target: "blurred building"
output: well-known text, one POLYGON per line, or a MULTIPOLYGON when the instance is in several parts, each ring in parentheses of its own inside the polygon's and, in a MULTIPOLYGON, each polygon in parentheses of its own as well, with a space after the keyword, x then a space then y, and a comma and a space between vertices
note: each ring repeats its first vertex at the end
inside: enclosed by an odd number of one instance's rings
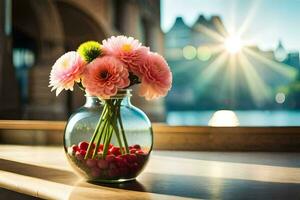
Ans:
POLYGON ((277 48, 275 50, 275 56, 276 60, 277 60, 283 63, 293 67, 299 70, 300 70, 300 61, 299 52, 295 51, 291 52, 288 52, 284 47, 281 41, 279 41, 277 48))
POLYGON ((282 42, 280 41, 282 40, 280 40, 277 46, 277 49, 276 47, 274 54, 275 52, 275 57, 278 61, 283 62, 287 57, 288 52, 287 52, 283 46, 282 42))
POLYGON ((219 16, 213 16, 209 19, 207 19, 202 15, 200 15, 192 27, 187 26, 183 21, 182 17, 177 17, 171 29, 166 33, 165 38, 165 44, 167 51, 165 52, 167 56, 171 59, 181 59, 180 56, 183 47, 187 45, 192 45, 196 47, 203 45, 213 45, 221 42, 216 39, 209 33, 216 33, 222 36, 226 37, 228 34, 219 16))
MULTIPOLYGON (((164 48, 163 36, 160 26, 160 0, 130 0, 126 1, 120 0, 10 0, 2 0, 0 4, 1 21, 0 45, 4 44, 5 48, 0 48, 0 76, 1 101, 0 110, 1 118, 51 119, 65 119, 76 108, 83 104, 84 97, 81 91, 77 89, 73 93, 65 92, 58 97, 48 88, 49 76, 50 70, 56 59, 66 51, 76 50, 79 44, 87 40, 95 40, 100 41, 112 35, 124 34, 128 36, 132 36, 138 39, 146 45, 150 46, 152 50, 162 53, 164 48), (5 27, 9 27, 11 32, 4 30, 5 27), (10 117, 8 113, 14 113, 10 117)), ((135 97, 133 100, 137 105, 142 107, 154 120, 162 120, 164 116, 163 100, 145 103, 141 98, 135 97)))
POLYGON ((282 62, 288 65, 292 66, 298 69, 299 71, 300 69, 300 63, 299 56, 299 52, 295 52, 297 51, 288 53, 287 58, 282 62))

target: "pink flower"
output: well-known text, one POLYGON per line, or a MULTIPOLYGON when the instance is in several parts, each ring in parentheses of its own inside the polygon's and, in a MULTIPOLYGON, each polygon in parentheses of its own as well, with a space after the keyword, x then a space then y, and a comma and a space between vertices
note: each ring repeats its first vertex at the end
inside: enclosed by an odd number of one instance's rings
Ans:
POLYGON ((82 82, 88 94, 91 95, 100 97, 104 99, 107 99, 116 94, 118 89, 124 88, 128 86, 130 82, 128 77, 129 75, 128 71, 123 63, 116 58, 109 56, 105 56, 103 57, 97 58, 87 65, 86 70, 83 75, 82 82))
POLYGON ((103 50, 104 54, 109 55, 115 56, 127 65, 129 69, 129 71, 131 71, 136 75, 140 76, 141 75, 141 71, 140 66, 143 64, 146 57, 149 52, 149 48, 142 46, 140 42, 132 37, 120 36, 114 37, 116 36, 112 36, 112 37, 106 40, 103 40, 103 50))
POLYGON ((83 73, 85 67, 85 63, 77 52, 73 51, 69 52, 68 52, 63 55, 57 60, 53 66, 50 74, 50 78, 49 87, 52 87, 51 91, 56 90, 56 96, 64 89, 73 91, 73 87, 75 82, 80 82, 80 78, 82 73, 83 73))
POLYGON ((154 99, 160 97, 165 96, 170 89, 171 88, 172 80, 172 76, 171 72, 167 63, 163 57, 156 53, 149 53, 145 61, 144 65, 140 66, 143 71, 142 82, 141 80, 140 90, 139 94, 144 97, 148 100, 154 99))

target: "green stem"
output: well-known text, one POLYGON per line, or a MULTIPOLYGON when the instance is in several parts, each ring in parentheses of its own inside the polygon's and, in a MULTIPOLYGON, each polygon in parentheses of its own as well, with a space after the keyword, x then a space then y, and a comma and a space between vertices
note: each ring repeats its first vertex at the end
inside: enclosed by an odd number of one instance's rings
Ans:
POLYGON ((125 132, 122 121, 121 114, 120 110, 119 109, 118 116, 118 120, 121 130, 121 134, 122 134, 125 147, 125 149, 126 153, 129 153, 129 151, 127 139, 125 133, 125 132))
POLYGON ((102 123, 101 124, 102 120, 106 117, 103 117, 107 114, 107 110, 106 112, 107 108, 106 105, 105 105, 100 117, 95 129, 91 140, 90 142, 85 156, 84 159, 87 159, 88 158, 92 147, 95 139, 96 139, 96 137, 98 134, 98 132, 102 123))
POLYGON ((103 157, 105 160, 108 150, 109 144, 111 140, 112 132, 113 134, 113 129, 111 128, 111 124, 107 125, 109 126, 109 130, 108 128, 106 135, 106 138, 104 142, 105 142, 104 147, 103 153, 103 157))
POLYGON ((111 120, 110 123, 116 135, 116 137, 118 141, 120 148, 121 154, 123 155, 124 153, 123 146, 120 136, 120 132, 117 125, 117 120, 118 114, 117 114, 119 110, 118 105, 116 105, 116 109, 117 109, 114 119, 111 120))
POLYGON ((103 140, 103 154, 104 156, 104 151, 106 147, 106 143, 108 142, 106 142, 109 132, 109 128, 110 124, 108 123, 105 129, 105 132, 103 140))
POLYGON ((103 146, 104 144, 103 151, 103 157, 105 158, 107 154, 109 146, 111 140, 111 136, 113 131, 113 129, 111 129, 111 123, 112 125, 111 118, 115 117, 114 116, 113 107, 113 103, 112 101, 114 100, 107 100, 105 101, 108 108, 108 112, 107 121, 109 122, 106 128, 106 134, 104 135, 103 146))
POLYGON ((98 151, 98 149, 100 145, 102 137, 104 132, 107 128, 107 126, 106 128, 108 120, 106 120, 103 122, 104 126, 103 124, 103 128, 100 129, 101 132, 100 133, 97 139, 98 139, 93 153, 92 158, 96 158, 95 157, 98 151))

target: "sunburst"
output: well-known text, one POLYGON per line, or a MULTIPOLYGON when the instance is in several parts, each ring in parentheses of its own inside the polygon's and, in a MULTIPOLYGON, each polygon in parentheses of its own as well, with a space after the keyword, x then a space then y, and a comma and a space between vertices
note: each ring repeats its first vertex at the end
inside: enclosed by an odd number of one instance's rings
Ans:
MULTIPOLYGON (((235 32, 231 31, 230 35, 225 29, 221 30, 219 26, 217 31, 202 25, 197 26, 198 31, 199 31, 217 42, 214 46, 214 59, 201 70, 201 79, 197 81, 197 85, 201 84, 203 89, 212 81, 213 81, 217 74, 226 67, 224 77, 219 77, 219 80, 223 80, 221 89, 225 91, 229 91, 229 98, 233 100, 235 99, 235 93, 237 85, 238 85, 237 76, 243 76, 246 84, 253 100, 256 105, 260 105, 273 99, 272 95, 272 86, 267 83, 262 76, 261 72, 258 71, 257 67, 250 61, 253 61, 261 63, 260 67, 270 70, 284 77, 289 81, 293 80, 296 74, 296 70, 292 67, 276 61, 274 59, 264 56, 262 52, 256 51, 249 47, 249 41, 254 39, 244 40, 243 41, 242 36, 246 31, 256 11, 257 3, 252 6, 249 12, 249 15, 240 28, 235 32)), ((230 30, 235 30, 234 28, 230 30)))

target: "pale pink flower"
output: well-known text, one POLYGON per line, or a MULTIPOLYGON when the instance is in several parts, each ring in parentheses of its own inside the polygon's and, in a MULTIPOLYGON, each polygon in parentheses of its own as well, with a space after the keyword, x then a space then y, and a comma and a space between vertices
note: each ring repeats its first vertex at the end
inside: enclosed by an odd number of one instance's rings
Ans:
POLYGON ((103 99, 107 99, 116 94, 118 90, 127 87, 130 83, 128 78, 129 74, 127 69, 125 65, 118 59, 111 56, 102 56, 104 57, 97 58, 87 65, 86 70, 83 75, 82 82, 86 90, 87 94, 103 98, 103 99))
POLYGON ((56 96, 64 89, 73 91, 73 87, 75 82, 80 82, 80 77, 84 70, 86 64, 77 52, 73 51, 69 52, 68 52, 63 55, 57 60, 53 66, 50 74, 50 78, 49 87, 52 87, 51 91, 56 90, 56 96))
POLYGON ((142 81, 141 82, 139 94, 149 100, 155 99, 160 97, 165 96, 170 89, 172 84, 172 75, 169 67, 167 63, 163 57, 156 53, 149 53, 146 59, 144 64, 140 67, 143 71, 142 81))
POLYGON ((146 57, 149 52, 149 48, 142 46, 140 42, 132 37, 120 36, 114 37, 116 36, 112 36, 112 37, 106 40, 103 40, 103 51, 105 55, 111 55, 116 57, 126 64, 131 72, 132 72, 136 75, 140 76, 141 75, 141 71, 140 66, 143 64, 146 57))

